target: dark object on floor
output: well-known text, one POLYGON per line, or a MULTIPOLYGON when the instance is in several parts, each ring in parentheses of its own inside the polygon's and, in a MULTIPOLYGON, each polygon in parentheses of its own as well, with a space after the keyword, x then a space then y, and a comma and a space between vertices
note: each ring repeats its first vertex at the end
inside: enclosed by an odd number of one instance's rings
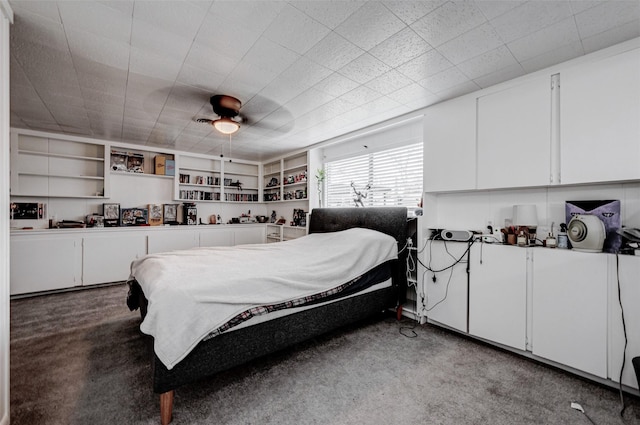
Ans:
POLYGON ((640 356, 639 356, 632 359, 632 363, 635 371, 637 381, 640 386, 640 356))

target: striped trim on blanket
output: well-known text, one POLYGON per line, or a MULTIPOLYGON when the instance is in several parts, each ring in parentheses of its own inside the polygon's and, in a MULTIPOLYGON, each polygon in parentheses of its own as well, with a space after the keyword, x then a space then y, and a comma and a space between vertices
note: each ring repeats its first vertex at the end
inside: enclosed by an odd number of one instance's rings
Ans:
POLYGON ((342 292, 360 280, 363 276, 359 276, 351 281, 334 288, 315 294, 276 304, 261 306, 257 306, 240 313, 207 335, 204 340, 210 339, 254 317, 285 309, 301 306, 315 302, 342 292))

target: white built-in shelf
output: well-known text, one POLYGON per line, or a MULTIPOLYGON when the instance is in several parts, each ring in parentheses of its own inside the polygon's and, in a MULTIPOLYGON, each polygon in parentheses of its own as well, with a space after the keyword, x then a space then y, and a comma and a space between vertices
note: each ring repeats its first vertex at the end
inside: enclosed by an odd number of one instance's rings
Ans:
POLYGON ((19 175, 29 176, 48 177, 58 178, 71 179, 78 179, 99 180, 104 180, 104 177, 100 176, 78 175, 66 175, 62 174, 42 173, 18 172, 19 175))
POLYGON ((134 176, 139 177, 149 177, 165 179, 173 179, 174 177, 175 176, 169 175, 165 175, 146 173, 136 173, 124 171, 113 171, 112 169, 111 174, 114 175, 134 176))
POLYGON ((27 130, 13 129, 11 133, 11 186, 11 195, 24 197, 28 196, 39 197, 74 198, 108 198, 109 194, 108 164, 105 158, 108 157, 106 146, 102 143, 80 140, 70 140, 61 135, 51 135, 27 130))
POLYGON ((83 160, 92 161, 104 162, 104 158, 100 157, 82 156, 78 155, 60 154, 39 151, 23 150, 18 150, 19 154, 27 155, 44 156, 52 158, 62 158, 83 160))
POLYGON ((180 167, 181 173, 183 174, 187 174, 186 172, 192 171, 193 172, 198 172, 216 174, 214 173, 220 174, 221 170, 217 169, 208 169, 200 168, 184 167, 180 167))

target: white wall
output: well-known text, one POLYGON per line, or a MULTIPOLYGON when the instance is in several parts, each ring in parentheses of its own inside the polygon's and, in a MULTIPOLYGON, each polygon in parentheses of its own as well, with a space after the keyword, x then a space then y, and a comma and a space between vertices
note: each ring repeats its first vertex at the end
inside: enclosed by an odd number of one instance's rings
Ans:
POLYGON ((557 226, 565 221, 565 202, 577 200, 620 200, 622 224, 629 227, 640 227, 640 182, 610 184, 575 186, 563 186, 527 189, 480 191, 429 195, 425 195, 425 211, 430 211, 425 220, 425 225, 431 228, 446 228, 477 230, 484 230, 488 220, 500 228, 504 227, 505 219, 511 219, 513 204, 533 204, 537 206, 539 226, 538 234, 543 236, 545 228, 549 228, 552 222, 557 226))
POLYGON ((3 0, 0 3, 0 212, 0 347, 0 425, 9 424, 10 419, 9 398, 9 362, 10 354, 9 347, 10 339, 9 294, 10 283, 9 222, 8 218, 9 204, 9 188, 10 140, 9 85, 9 27, 13 17, 11 10, 7 1, 3 0))

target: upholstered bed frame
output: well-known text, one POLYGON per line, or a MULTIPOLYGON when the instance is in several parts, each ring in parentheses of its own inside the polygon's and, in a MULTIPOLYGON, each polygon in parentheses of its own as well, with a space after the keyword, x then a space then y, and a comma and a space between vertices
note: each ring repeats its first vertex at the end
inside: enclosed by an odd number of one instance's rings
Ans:
MULTIPOLYGON (((153 358, 153 391, 160 394, 161 421, 163 425, 171 422, 172 416, 174 390, 181 386, 210 376, 264 355, 269 354, 344 326, 364 319, 401 304, 406 294, 405 258, 406 252, 402 251, 399 260, 392 265, 393 286, 344 299, 286 316, 223 334, 199 343, 192 352, 172 369, 168 370, 154 353, 153 358)), ((405 246, 407 238, 407 210, 403 207, 383 208, 347 208, 313 209, 309 225, 309 233, 333 232, 358 227, 372 229, 391 235, 397 240, 399 252, 405 246)), ((142 315, 146 314, 146 299, 140 290, 140 305, 142 315)))

